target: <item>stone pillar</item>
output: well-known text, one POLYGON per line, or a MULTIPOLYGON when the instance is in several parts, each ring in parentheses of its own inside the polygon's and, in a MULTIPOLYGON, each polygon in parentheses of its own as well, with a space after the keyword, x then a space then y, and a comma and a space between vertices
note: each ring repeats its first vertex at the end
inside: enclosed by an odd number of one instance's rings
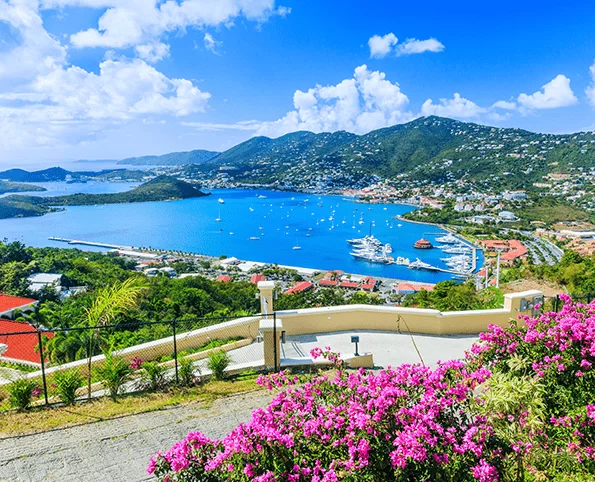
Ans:
POLYGON ((265 314, 272 315, 274 310, 273 303, 273 291, 275 287, 275 283, 272 281, 260 281, 257 286, 260 291, 261 314, 265 314))
POLYGON ((543 293, 538 290, 528 290, 528 291, 506 294, 504 297, 504 309, 510 312, 510 317, 516 320, 519 315, 526 315, 535 316, 539 311, 534 309, 534 305, 538 303, 543 304, 543 293))
POLYGON ((282 320, 278 318, 276 320, 276 329, 274 324, 275 322, 274 318, 271 316, 261 320, 260 323, 259 330, 263 337, 264 364, 269 370, 280 366, 281 354, 280 340, 283 327, 282 320), (276 355, 276 364, 275 361, 275 353, 276 355))

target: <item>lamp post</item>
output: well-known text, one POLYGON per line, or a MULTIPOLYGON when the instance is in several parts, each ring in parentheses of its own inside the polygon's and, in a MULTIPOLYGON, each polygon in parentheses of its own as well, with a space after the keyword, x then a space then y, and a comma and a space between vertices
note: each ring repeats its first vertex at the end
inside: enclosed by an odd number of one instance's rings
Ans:
POLYGON ((359 336, 351 336, 351 342, 355 344, 355 351, 354 355, 357 356, 359 356, 358 349, 359 340, 359 336))

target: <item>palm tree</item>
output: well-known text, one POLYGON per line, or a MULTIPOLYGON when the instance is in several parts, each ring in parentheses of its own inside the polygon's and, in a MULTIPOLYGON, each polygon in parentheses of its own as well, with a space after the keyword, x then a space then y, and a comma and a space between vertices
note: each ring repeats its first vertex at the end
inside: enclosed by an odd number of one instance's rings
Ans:
POLYGON ((140 294, 147 286, 147 281, 143 278, 133 277, 121 282, 119 281, 110 286, 102 288, 95 293, 93 301, 90 307, 85 307, 85 312, 84 321, 87 326, 95 328, 91 334, 89 343, 87 383, 88 387, 88 397, 91 398, 91 366, 95 340, 99 332, 100 327, 107 325, 111 322, 119 315, 136 306, 140 294))

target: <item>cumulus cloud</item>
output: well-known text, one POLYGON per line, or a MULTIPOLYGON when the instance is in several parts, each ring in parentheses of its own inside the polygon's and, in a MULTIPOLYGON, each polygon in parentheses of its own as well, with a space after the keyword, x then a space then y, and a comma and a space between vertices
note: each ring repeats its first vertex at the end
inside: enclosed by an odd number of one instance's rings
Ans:
POLYGON ((383 36, 375 35, 369 39, 368 44, 370 51, 370 57, 375 58, 383 58, 392 53, 398 56, 417 54, 428 52, 441 52, 445 48, 443 44, 434 38, 423 40, 418 40, 414 38, 408 39, 402 44, 398 44, 398 38, 392 32, 383 36))
POLYGON ((587 96, 587 98, 590 104, 595 108, 595 61, 591 66, 590 68, 591 82, 589 86, 587 88, 585 92, 587 96))
POLYGON ((570 79, 560 73, 550 82, 542 86, 541 90, 530 95, 524 93, 520 94, 517 100, 520 105, 527 110, 540 109, 548 109, 571 106, 578 103, 578 100, 574 94, 570 86, 570 79))
POLYGON ((399 45, 396 50, 397 55, 405 55, 418 54, 426 52, 442 52, 445 48, 443 44, 434 38, 432 38, 425 40, 419 40, 412 38, 414 39, 407 39, 404 43, 399 45))
POLYGON ((152 43, 135 46, 135 51, 139 58, 143 59, 150 63, 155 63, 170 55, 169 54, 169 45, 159 42, 152 43))
POLYGON ((492 108, 494 108, 506 110, 516 110, 518 107, 516 103, 514 102, 501 100, 496 102, 492 105, 492 108))
POLYGON ((398 39, 393 33, 389 33, 383 36, 375 35, 368 40, 368 45, 370 49, 370 56, 373 58, 382 58, 389 54, 392 50, 394 46, 398 43, 398 39))
POLYGON ((205 33, 203 41, 206 49, 217 55, 219 55, 219 50, 218 50, 222 43, 222 42, 215 40, 213 36, 209 33, 207 33, 209 32, 205 33))
POLYGON ((167 115, 179 117, 204 111, 210 97, 209 92, 203 92, 189 80, 167 77, 146 61, 154 62, 167 55, 169 46, 159 43, 137 45, 136 52, 141 58, 107 59, 99 64, 97 72, 89 71, 68 63, 65 48, 45 31, 35 3, 17 2, 9 4, 2 2, 0 6, 0 21, 4 27, 12 29, 14 42, 0 50, 0 148, 7 149, 16 146, 57 146, 90 139, 97 133, 133 119, 167 115))
POLYGON ((410 120, 414 116, 406 109, 410 99, 402 92, 398 83, 390 82, 383 72, 369 70, 365 64, 355 69, 353 77, 344 80, 335 85, 322 86, 318 85, 306 91, 297 90, 293 96, 294 109, 277 121, 262 123, 257 130, 258 135, 278 136, 298 130, 307 130, 318 132, 344 130, 356 133, 365 133, 375 129, 410 120))
POLYGON ((6 44, 0 51, 0 86, 9 80, 20 80, 24 78, 30 79, 37 75, 50 71, 65 61, 66 57, 66 49, 55 39, 47 33, 43 27, 42 20, 37 11, 36 5, 29 6, 26 2, 17 2, 11 3, 0 1, 0 32, 4 40, 10 38, 11 42, 6 44))
POLYGON ((241 17, 258 22, 263 22, 275 15, 286 16, 290 11, 289 7, 275 7, 275 0, 185 0, 179 3, 174 0, 159 2, 152 0, 146 1, 124 2, 117 0, 50 0, 49 5, 56 6, 81 5, 97 9, 108 8, 99 19, 97 27, 75 33, 71 37, 71 44, 78 48, 90 47, 125 48, 145 43, 149 40, 158 38, 166 32, 181 31, 189 27, 205 27, 231 24, 234 20, 241 17))
POLYGON ((427 99, 422 106, 421 113, 424 116, 434 115, 446 117, 451 117, 461 119, 477 118, 483 113, 487 112, 487 109, 481 107, 472 101, 462 97, 459 93, 455 93, 452 99, 440 99, 439 103, 435 104, 433 103, 432 99, 427 99))

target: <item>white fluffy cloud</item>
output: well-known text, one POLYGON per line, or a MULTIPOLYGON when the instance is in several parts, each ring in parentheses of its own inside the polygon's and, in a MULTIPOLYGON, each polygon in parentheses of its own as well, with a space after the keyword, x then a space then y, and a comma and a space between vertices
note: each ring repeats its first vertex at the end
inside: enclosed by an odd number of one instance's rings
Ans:
POLYGON ((519 95, 518 102, 522 107, 529 110, 540 109, 548 109, 571 106, 578 103, 578 100, 574 94, 570 86, 570 79, 560 73, 550 82, 542 86, 541 90, 530 95, 523 93, 519 95))
POLYGON ((165 44, 161 42, 155 42, 153 43, 145 44, 136 46, 135 50, 139 58, 143 59, 150 63, 155 63, 170 55, 169 54, 169 45, 165 44))
POLYGON ((213 36, 209 33, 207 32, 204 36, 203 41, 206 49, 217 55, 219 55, 219 47, 221 46, 222 42, 215 40, 213 36))
POLYGON ((406 121, 414 117, 406 110, 409 100, 397 83, 390 82, 382 72, 369 70, 365 64, 355 69, 353 77, 346 79, 335 85, 323 86, 318 85, 306 91, 296 90, 293 99, 295 110, 290 111, 282 118, 276 121, 262 123, 256 132, 260 135, 278 136, 298 130, 309 130, 315 132, 345 130, 356 133, 364 133, 379 128, 406 121))
POLYGON ((431 38, 426 40, 408 39, 402 44, 397 47, 397 55, 406 55, 417 54, 427 52, 442 52, 445 48, 443 44, 434 38, 431 38))
POLYGON ((45 31, 35 3, 24 0, 9 4, 0 1, 0 28, 11 32, 11 42, 0 51, 0 147, 7 150, 15 146, 60 145, 79 142, 93 137, 95 133, 134 119, 155 115, 185 116, 205 110, 210 94, 202 91, 189 80, 169 78, 142 59, 154 62, 168 54, 168 47, 160 43, 137 45, 136 52, 142 58, 132 59, 128 58, 110 59, 101 62, 96 73, 67 63, 66 49, 45 31))
POLYGON ((396 36, 392 32, 383 36, 375 35, 369 39, 368 44, 370 51, 370 57, 375 58, 383 58, 392 53, 398 56, 417 54, 428 52, 441 52, 445 48, 443 44, 434 38, 423 40, 419 40, 412 38, 407 40, 403 43, 399 44, 396 36))
POLYGON ((591 66, 590 68, 591 82, 589 86, 587 88, 585 92, 587 96, 587 98, 590 104, 595 108, 595 61, 591 66))
POLYGON ((451 117, 461 119, 477 118, 483 113, 487 112, 487 109, 481 107, 472 101, 462 97, 459 93, 455 93, 453 99, 440 99, 440 102, 436 104, 433 103, 432 99, 427 99, 422 106, 421 113, 424 116, 434 115, 446 117, 451 117))
POLYGON ((78 48, 90 47, 123 48, 143 44, 158 38, 166 32, 179 31, 189 27, 205 27, 231 24, 234 20, 241 17, 261 23, 274 15, 286 15, 291 11, 285 7, 275 7, 275 0, 185 0, 179 3, 175 0, 162 2, 155 0, 137 0, 126 2, 119 0, 48 0, 47 5, 56 6, 81 5, 97 9, 107 9, 99 19, 97 27, 75 33, 71 37, 71 44, 78 48))
POLYGON ((370 51, 370 56, 374 58, 382 58, 389 54, 392 50, 394 46, 398 43, 398 39, 393 33, 389 33, 383 36, 375 35, 369 39, 368 44, 370 51))
POLYGON ((26 2, 17 2, 11 3, 0 1, 0 32, 5 34, 0 36, 2 42, 10 38, 12 42, 0 50, 0 87, 10 80, 19 80, 25 78, 32 78, 36 75, 50 71, 65 61, 66 55, 66 49, 55 39, 48 34, 43 27, 42 21, 37 12, 35 3, 31 6, 26 2))
POLYGON ((506 110, 517 110, 518 106, 515 102, 501 100, 496 102, 492 105, 492 108, 494 108, 506 110))

